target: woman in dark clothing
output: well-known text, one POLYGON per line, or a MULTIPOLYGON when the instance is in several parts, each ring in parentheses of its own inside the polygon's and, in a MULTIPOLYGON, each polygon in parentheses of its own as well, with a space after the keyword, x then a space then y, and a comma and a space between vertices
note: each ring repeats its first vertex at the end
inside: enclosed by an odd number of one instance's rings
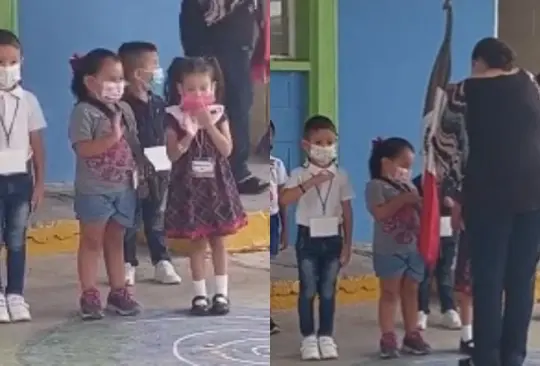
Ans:
POLYGON ((522 366, 526 356, 528 330, 534 301, 534 282, 540 242, 540 150, 540 92, 533 75, 514 66, 514 52, 500 40, 486 37, 476 45, 472 54, 472 76, 457 85, 449 95, 448 107, 450 111, 464 114, 464 124, 453 124, 451 128, 443 125, 436 138, 440 165, 443 170, 450 168, 461 187, 461 201, 464 207, 456 206, 455 217, 462 214, 471 256, 472 291, 474 300, 473 332, 475 345, 472 359, 461 360, 459 365, 492 366, 522 366), (465 129, 468 142, 466 163, 463 172, 455 164, 453 157, 458 151, 451 138, 465 129))

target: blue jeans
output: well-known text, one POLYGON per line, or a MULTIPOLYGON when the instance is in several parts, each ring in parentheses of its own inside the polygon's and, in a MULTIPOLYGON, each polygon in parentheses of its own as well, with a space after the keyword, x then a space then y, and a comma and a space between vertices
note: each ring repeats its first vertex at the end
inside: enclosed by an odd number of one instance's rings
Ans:
MULTIPOLYGON (((137 215, 141 219, 152 263, 154 265, 163 260, 170 261, 171 259, 165 242, 164 225, 164 212, 161 203, 150 199, 141 199, 137 208, 137 215)), ((127 229, 124 238, 124 257, 125 263, 129 263, 133 266, 138 266, 139 262, 136 255, 136 239, 138 227, 127 229)))
POLYGON ((26 265, 26 234, 29 217, 31 209, 31 199, 33 191, 33 177, 29 174, 18 174, 9 176, 0 176, 0 228, 2 238, 7 250, 6 264, 7 268, 7 285, 5 289, 5 294, 23 294, 26 265))
POLYGON ((270 252, 271 258, 276 257, 279 252, 280 246, 280 228, 281 230, 280 215, 278 214, 274 214, 270 216, 270 228, 269 232, 270 236, 270 252))
POLYGON ((430 313, 429 305, 430 295, 430 285, 432 276, 436 279, 441 309, 441 313, 456 309, 453 295, 454 289, 452 277, 452 267, 456 254, 457 239, 453 237, 445 237, 440 239, 440 256, 437 262, 434 273, 431 273, 427 267, 425 270, 424 280, 420 283, 418 292, 419 304, 419 310, 427 314, 430 313))
POLYGON ((253 102, 253 84, 251 74, 251 50, 239 48, 229 49, 222 48, 216 51, 215 57, 216 57, 222 70, 225 88, 225 102, 226 112, 230 122, 230 128, 233 141, 233 150, 229 159, 234 177, 238 183, 251 175, 247 165, 250 149, 250 113, 253 102))
POLYGON ((299 226, 296 249, 300 288, 298 302, 298 311, 301 335, 305 337, 315 334, 314 315, 314 301, 317 294, 319 298, 319 329, 317 333, 320 336, 329 336, 333 335, 337 279, 341 267, 340 262, 340 257, 343 246, 343 240, 341 236, 337 236, 321 238, 310 238, 309 227, 299 226))
POLYGON ((76 192, 74 200, 74 210, 76 214, 76 218, 83 224, 87 223, 106 222, 111 219, 117 222, 118 224, 127 228, 133 227, 135 223, 135 214, 137 202, 137 198, 135 190, 131 188, 126 188, 125 190, 117 192, 111 192, 100 194, 82 194, 76 192))
POLYGON ((540 210, 517 214, 507 213, 495 210, 474 209, 464 206, 464 220, 471 257, 472 290, 473 300, 473 322, 474 348, 473 361, 475 366, 523 366, 526 357, 528 332, 533 309, 536 267, 538 262, 540 246, 540 210))

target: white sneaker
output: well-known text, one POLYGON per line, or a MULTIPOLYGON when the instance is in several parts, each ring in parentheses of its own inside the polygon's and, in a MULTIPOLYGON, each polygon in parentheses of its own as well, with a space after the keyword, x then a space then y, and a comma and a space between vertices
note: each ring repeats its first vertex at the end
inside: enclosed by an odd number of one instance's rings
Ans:
POLYGON ((135 280, 136 268, 129 263, 125 263, 125 282, 127 286, 134 286, 135 284, 135 280))
POLYGON ((310 336, 306 337, 302 340, 300 352, 301 350, 301 359, 305 361, 312 360, 320 360, 321 356, 320 354, 318 341, 315 335, 310 336))
POLYGON ((31 320, 31 316, 29 306, 26 302, 23 296, 15 294, 7 294, 7 305, 10 316, 12 322, 22 322, 31 320))
POLYGON ((320 355, 321 359, 337 359, 338 357, 338 353, 337 346, 333 338, 329 336, 322 336, 320 337, 319 338, 319 343, 320 355))
POLYGON ((9 323, 11 322, 11 318, 8 310, 7 301, 5 295, 1 294, 0 295, 0 323, 9 323))
POLYGON ((417 325, 419 330, 426 330, 427 328, 428 316, 425 312, 421 311, 418 312, 418 316, 417 325))
POLYGON ((453 330, 457 330, 461 328, 462 325, 460 317, 456 310, 449 310, 443 314, 443 317, 442 324, 445 328, 453 330))
POLYGON ((177 284, 181 283, 181 278, 176 272, 171 262, 166 260, 162 260, 156 264, 155 269, 155 280, 160 283, 165 284, 177 284))

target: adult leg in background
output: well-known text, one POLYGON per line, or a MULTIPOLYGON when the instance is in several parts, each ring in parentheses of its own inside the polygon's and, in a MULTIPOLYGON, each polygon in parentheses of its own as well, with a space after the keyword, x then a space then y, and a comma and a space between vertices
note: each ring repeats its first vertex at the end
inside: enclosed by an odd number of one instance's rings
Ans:
POLYGON ((508 246, 505 279, 505 302, 501 343, 501 354, 502 366, 519 366, 523 365, 526 355, 528 331, 533 310, 536 268, 538 261, 540 242, 540 210, 516 215, 514 219, 512 232, 508 246))
POLYGON ((441 312, 443 314, 451 310, 456 310, 453 294, 452 267, 456 253, 456 240, 452 237, 446 237, 441 239, 441 251, 440 258, 436 267, 435 276, 437 284, 439 297, 440 298, 441 312))
POLYGON ((473 331, 475 342, 473 361, 475 366, 502 366, 500 357, 502 329, 502 298, 505 279, 506 261, 509 243, 512 231, 513 216, 505 213, 480 209, 476 207, 471 208, 465 207, 464 220, 471 257, 471 263, 473 306, 473 331))
POLYGON ((258 194, 267 189, 268 183, 264 182, 253 176, 248 167, 248 161, 250 149, 250 113, 253 102, 253 82, 251 76, 251 51, 247 48, 242 48, 238 49, 222 50, 216 52, 216 57, 220 65, 224 76, 225 92, 225 105, 227 114, 230 122, 230 126, 233 142, 233 150, 230 158, 231 168, 241 194, 258 194))

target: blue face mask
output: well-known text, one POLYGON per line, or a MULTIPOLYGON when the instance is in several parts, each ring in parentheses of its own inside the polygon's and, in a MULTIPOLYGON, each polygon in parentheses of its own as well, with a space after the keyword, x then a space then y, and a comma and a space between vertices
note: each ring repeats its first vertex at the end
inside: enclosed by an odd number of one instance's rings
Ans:
POLYGON ((154 94, 161 94, 163 90, 164 77, 164 73, 162 68, 156 68, 153 73, 150 83, 150 91, 154 94))

